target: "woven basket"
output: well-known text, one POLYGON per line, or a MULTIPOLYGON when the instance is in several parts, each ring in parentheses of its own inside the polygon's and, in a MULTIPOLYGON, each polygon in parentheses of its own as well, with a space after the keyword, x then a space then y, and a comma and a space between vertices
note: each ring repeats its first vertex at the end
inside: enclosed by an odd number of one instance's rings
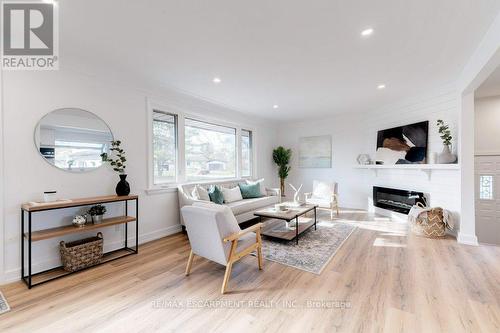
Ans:
POLYGON ((99 232, 96 237, 87 238, 72 242, 65 243, 64 241, 60 241, 60 250, 61 260, 63 264, 64 270, 72 272, 86 268, 100 263, 103 255, 103 236, 101 232, 99 232))
POLYGON ((446 226, 444 222, 443 216, 443 212, 442 208, 434 208, 427 212, 427 216, 426 219, 422 213, 418 216, 416 223, 412 223, 411 228, 414 233, 421 236, 432 238, 440 238, 446 236, 446 226))

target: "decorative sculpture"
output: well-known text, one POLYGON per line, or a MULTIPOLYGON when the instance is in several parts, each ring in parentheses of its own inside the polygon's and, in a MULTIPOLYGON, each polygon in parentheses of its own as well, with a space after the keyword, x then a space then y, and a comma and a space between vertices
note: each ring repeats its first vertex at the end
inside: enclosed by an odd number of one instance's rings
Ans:
POLYGON ((300 200, 300 191, 303 185, 302 183, 298 189, 293 186, 293 185, 289 183, 290 187, 295 191, 294 198, 294 203, 295 205, 300 206, 301 205, 300 200))

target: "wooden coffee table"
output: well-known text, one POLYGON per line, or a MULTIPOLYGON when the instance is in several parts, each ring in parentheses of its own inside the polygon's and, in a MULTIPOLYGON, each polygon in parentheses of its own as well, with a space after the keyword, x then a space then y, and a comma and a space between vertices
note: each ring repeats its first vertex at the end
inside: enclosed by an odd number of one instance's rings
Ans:
POLYGON ((316 231, 317 216, 316 211, 317 205, 304 205, 297 207, 290 207, 285 211, 278 211, 273 208, 275 207, 270 207, 254 212, 255 216, 260 217, 260 219, 267 218, 267 221, 263 221, 264 225, 260 234, 267 236, 287 240, 296 240, 296 244, 298 244, 299 235, 308 230, 313 224, 316 231), (314 211, 314 218, 309 221, 299 223, 299 217, 311 211, 314 211), (295 228, 291 229, 288 229, 285 222, 290 222, 294 220, 295 222, 295 228))

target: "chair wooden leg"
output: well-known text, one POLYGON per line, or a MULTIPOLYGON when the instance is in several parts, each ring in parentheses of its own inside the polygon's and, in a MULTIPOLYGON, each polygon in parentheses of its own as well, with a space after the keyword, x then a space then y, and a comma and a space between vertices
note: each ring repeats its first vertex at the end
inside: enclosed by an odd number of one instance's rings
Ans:
POLYGON ((336 208, 337 214, 337 218, 339 215, 339 207, 337 204, 336 208))
POLYGON ((232 269, 232 266, 234 262, 234 257, 236 253, 237 245, 238 241, 237 239, 232 241, 227 265, 221 290, 222 295, 226 292, 232 269))
POLYGON ((194 257, 194 254, 192 250, 191 249, 189 256, 187 265, 185 273, 186 277, 187 276, 191 273, 190 272, 192 265, 194 257))
POLYGON ((226 292, 230 277, 232 269, 233 262, 231 261, 227 264, 223 282, 221 292, 223 294, 226 292))
POLYGON ((262 250, 262 242, 260 232, 257 232, 256 235, 258 245, 257 249, 257 253, 258 263, 259 270, 262 270, 263 268, 262 250))

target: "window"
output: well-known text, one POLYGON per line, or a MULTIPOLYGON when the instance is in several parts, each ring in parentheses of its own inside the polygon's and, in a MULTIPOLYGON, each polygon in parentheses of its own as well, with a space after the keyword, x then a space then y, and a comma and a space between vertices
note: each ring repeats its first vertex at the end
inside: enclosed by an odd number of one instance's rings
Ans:
POLYGON ((493 200, 493 176, 491 175, 480 175, 479 184, 479 193, 480 199, 485 200, 493 200))
POLYGON ((177 119, 176 115, 171 114, 160 111, 153 110, 153 182, 154 185, 176 182, 177 146, 177 119))
POLYGON ((218 125, 187 118, 185 120, 185 149, 186 180, 203 180, 227 178, 236 178, 236 129, 229 127, 218 125))
POLYGON ((255 156, 255 143, 256 133, 254 129, 216 119, 202 118, 192 114, 188 115, 176 105, 167 105, 148 100, 148 152, 148 193, 170 191, 174 184, 189 182, 211 182, 216 180, 254 177, 256 169, 255 156))
POLYGON ((250 177, 252 174, 252 158, 253 154, 252 147, 252 132, 248 130, 241 130, 241 159, 242 163, 241 170, 241 177, 250 177))

